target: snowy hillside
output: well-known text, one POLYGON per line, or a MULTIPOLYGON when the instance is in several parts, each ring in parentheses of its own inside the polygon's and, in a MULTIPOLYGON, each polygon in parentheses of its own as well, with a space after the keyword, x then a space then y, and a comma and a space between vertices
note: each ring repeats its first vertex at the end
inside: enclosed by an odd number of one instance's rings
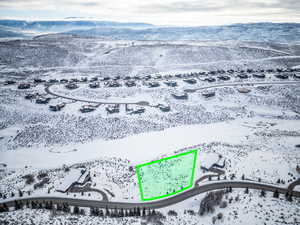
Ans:
MULTIPOLYGON (((6 20, 0 20, 0 25, 2 28, 0 31, 0 37, 12 37, 12 33, 7 32, 13 29, 29 37, 50 33, 66 33, 76 35, 82 37, 96 37, 107 40, 159 40, 172 41, 176 40, 219 41, 225 41, 229 40, 240 41, 273 42, 288 43, 300 41, 300 23, 261 23, 239 24, 219 26, 184 27, 164 27, 143 23, 122 23, 107 21, 79 20, 41 21, 6 20)), ((21 37, 17 33, 15 37, 21 37)))
POLYGON ((300 24, 294 23, 289 24, 281 23, 254 23, 252 24, 237 24, 226 26, 195 27, 163 27, 143 29, 139 30, 110 28, 102 29, 95 28, 88 30, 81 31, 81 30, 70 31, 69 33, 84 36, 88 36, 99 37, 107 39, 130 40, 203 40, 211 40, 218 41, 235 40, 244 41, 273 42, 280 42, 287 43, 300 41, 300 24))
POLYGON ((54 35, 39 36, 31 40, 22 40, 4 41, 0 42, 0 63, 13 70, 18 67, 19 74, 23 69, 41 67, 45 70, 55 67, 64 67, 67 71, 72 70, 83 70, 89 73, 98 73, 123 76, 130 75, 160 72, 204 70, 224 69, 248 67, 265 68, 293 66, 299 66, 300 45, 292 44, 260 43, 241 42, 239 41, 217 42, 176 41, 172 42, 160 41, 106 41, 96 38, 81 38, 70 35, 54 35))
MULTIPOLYGON (((291 42, 287 43, 233 40, 227 41, 106 40, 119 32, 115 39, 128 39, 134 30, 105 28, 100 31, 104 36, 87 37, 84 32, 48 34, 25 39, 1 39, 0 44, 0 224, 101 224, 105 225, 130 224, 175 224, 214 224, 219 225, 300 224, 300 189, 297 185, 300 180, 299 142, 300 132, 300 45, 292 42, 297 39, 297 24, 290 24, 287 30, 282 29, 285 25, 256 37, 261 38, 281 40, 284 31, 291 42), (186 153, 191 150, 195 151, 194 166, 190 186, 185 187, 178 182, 183 176, 174 172, 172 179, 179 189, 158 190, 163 196, 155 196, 155 201, 143 201, 136 166, 186 153)), ((135 30, 133 35, 140 35, 143 39, 162 38, 166 35, 170 38, 194 38, 196 34, 209 40, 215 27, 196 32, 192 27, 178 33, 178 28, 160 28, 135 30)), ((214 31, 224 37, 235 37, 235 31, 244 38, 249 34, 256 36, 258 31, 275 24, 257 24, 256 31, 247 31, 248 25, 233 25, 226 31, 221 27, 214 31)), ((170 177, 170 170, 157 169, 152 182, 157 182, 156 175, 170 177)), ((167 166, 176 168, 177 160, 173 160, 167 166)))

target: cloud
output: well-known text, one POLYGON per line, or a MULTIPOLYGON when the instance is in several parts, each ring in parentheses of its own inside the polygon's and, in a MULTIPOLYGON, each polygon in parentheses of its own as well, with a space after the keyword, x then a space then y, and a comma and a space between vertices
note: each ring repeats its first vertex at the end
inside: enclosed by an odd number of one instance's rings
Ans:
POLYGON ((53 0, 0 0, 0 15, 11 15, 17 17, 30 14, 38 17, 42 15, 46 18, 51 18, 63 15, 63 17, 73 16, 94 17, 103 20, 130 21, 147 22, 156 24, 191 25, 205 25, 230 23, 253 22, 263 21, 272 22, 283 21, 296 22, 300 22, 300 0, 213 0, 132 0, 59 0, 61 1, 53 0))
POLYGON ((286 10, 297 12, 300 8, 300 0, 262 0, 264 1, 258 0, 233 0, 213 1, 209 0, 195 1, 194 0, 190 1, 183 1, 185 0, 179 1, 177 0, 170 3, 163 1, 156 3, 149 3, 146 8, 145 6, 137 8, 141 10, 144 8, 146 12, 155 13, 187 12, 216 12, 233 11, 237 10, 246 11, 251 10, 249 11, 260 10, 267 10, 266 13, 267 14, 269 10, 279 9, 283 12, 286 10))

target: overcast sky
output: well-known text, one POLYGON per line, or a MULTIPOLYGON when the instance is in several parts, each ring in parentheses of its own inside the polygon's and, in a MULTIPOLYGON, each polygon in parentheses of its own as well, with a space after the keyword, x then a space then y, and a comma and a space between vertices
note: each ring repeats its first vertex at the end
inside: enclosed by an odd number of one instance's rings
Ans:
POLYGON ((189 26, 206 25, 212 25, 238 23, 259 22, 300 22, 300 0, 0 0, 0 18, 25 19, 33 20, 40 19, 44 20, 51 19, 62 19, 68 17, 90 17, 99 20, 105 20, 125 22, 143 22, 161 25, 185 25, 189 26))

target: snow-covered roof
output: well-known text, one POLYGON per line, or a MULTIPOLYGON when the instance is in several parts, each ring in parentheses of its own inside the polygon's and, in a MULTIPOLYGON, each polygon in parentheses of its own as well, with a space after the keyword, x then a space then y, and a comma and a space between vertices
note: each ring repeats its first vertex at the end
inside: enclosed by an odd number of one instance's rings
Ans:
POLYGON ((59 191, 65 192, 73 183, 79 180, 82 175, 81 170, 75 169, 74 169, 70 171, 69 172, 66 176, 63 182, 59 186, 56 190, 59 191))
POLYGON ((200 164, 201 166, 206 168, 209 169, 214 163, 218 163, 219 161, 219 155, 215 153, 201 153, 199 156, 200 160, 200 164))
POLYGON ((84 181, 87 176, 89 172, 88 172, 86 169, 82 175, 81 175, 77 181, 79 183, 84 183, 84 181))

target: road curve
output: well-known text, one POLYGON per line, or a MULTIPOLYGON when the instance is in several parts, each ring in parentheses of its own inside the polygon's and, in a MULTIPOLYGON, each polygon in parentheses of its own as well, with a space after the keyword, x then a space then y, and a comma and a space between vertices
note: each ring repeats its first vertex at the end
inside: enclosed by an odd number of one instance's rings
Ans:
MULTIPOLYGON (((226 87, 230 87, 246 85, 248 86, 251 85, 285 85, 296 84, 300 84, 300 81, 282 81, 278 82, 245 82, 225 83, 219 84, 201 87, 197 88, 183 90, 186 92, 194 92, 200 90, 205 90, 213 88, 226 87)), ((147 106, 151 106, 148 102, 144 101, 140 102, 111 102, 97 101, 82 99, 71 97, 66 96, 59 94, 56 93, 51 90, 50 87, 58 84, 53 84, 45 87, 45 92, 48 94, 58 97, 66 99, 71 100, 88 103, 99 104, 123 104, 134 105, 147 106)))
POLYGON ((289 184, 288 188, 287 188, 289 192, 294 190, 295 187, 299 185, 300 185, 300 177, 299 179, 289 184))
MULTIPOLYGON (((210 183, 195 187, 187 191, 181 193, 172 197, 160 200, 155 201, 138 203, 124 202, 109 202, 93 200, 77 199, 72 198, 56 197, 47 196, 41 197, 26 197, 18 199, 18 201, 26 202, 27 201, 37 201, 35 202, 51 201, 54 203, 67 203, 71 206, 87 207, 108 208, 112 209, 117 208, 121 208, 128 209, 137 207, 144 208, 149 208, 154 209, 166 207, 180 202, 202 193, 226 188, 230 187, 235 188, 245 188, 263 190, 273 192, 275 192, 277 189, 279 193, 284 194, 288 192, 288 189, 275 186, 267 184, 259 183, 244 181, 221 181, 219 182, 210 183)), ((5 203, 9 206, 14 206, 14 200, 5 200, 0 202, 0 203, 5 203)), ((294 197, 300 197, 300 191, 293 191, 291 192, 294 197)))
POLYGON ((58 84, 53 84, 45 87, 45 92, 48 94, 58 97, 70 100, 82 102, 86 103, 101 104, 120 104, 135 105, 146 106, 150 106, 148 102, 144 101, 138 102, 109 102, 97 101, 81 99, 72 97, 70 97, 58 94, 52 91, 51 91, 50 87, 58 84))

